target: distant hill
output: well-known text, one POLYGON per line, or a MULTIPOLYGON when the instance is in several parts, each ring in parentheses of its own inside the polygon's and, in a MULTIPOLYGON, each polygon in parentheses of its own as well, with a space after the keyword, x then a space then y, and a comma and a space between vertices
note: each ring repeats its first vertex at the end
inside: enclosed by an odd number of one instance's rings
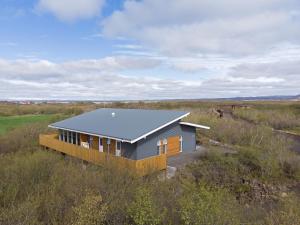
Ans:
POLYGON ((298 95, 291 95, 287 96, 283 95, 273 96, 259 96, 243 97, 221 98, 206 98, 184 99, 159 99, 137 100, 125 100, 127 99, 121 100, 45 100, 25 100, 27 99, 21 100, 7 100, 5 99, 1 100, 0 98, 0 102, 5 103, 12 104, 10 103, 23 104, 28 104, 49 103, 63 103, 65 104, 75 102, 82 102, 107 103, 120 102, 124 103, 143 102, 147 103, 165 101, 163 102, 182 101, 235 101, 300 101, 300 94, 298 95))
POLYGON ((276 101, 291 100, 300 101, 300 95, 287 96, 281 95, 277 95, 279 96, 265 96, 247 97, 243 97, 225 98, 220 98, 224 100, 242 101, 256 101, 271 100, 276 101))

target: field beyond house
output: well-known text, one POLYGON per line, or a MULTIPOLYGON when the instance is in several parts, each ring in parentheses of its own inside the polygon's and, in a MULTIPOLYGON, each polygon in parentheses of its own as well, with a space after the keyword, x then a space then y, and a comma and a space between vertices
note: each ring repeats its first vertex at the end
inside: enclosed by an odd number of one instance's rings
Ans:
POLYGON ((300 103, 284 101, 272 102, 225 102, 179 101, 178 102, 132 103, 119 102, 102 104, 95 104, 86 102, 67 104, 42 104, 32 105, 0 104, 0 224, 72 224, 76 225, 105 224, 161 225, 166 224, 184 225, 201 224, 205 225, 242 224, 277 225, 300 225, 300 155, 294 148, 296 139, 291 138, 285 130, 297 134, 300 129, 300 103), (56 152, 43 150, 38 144, 38 134, 54 132, 46 126, 50 123, 101 107, 120 108, 137 108, 183 110, 190 111, 191 115, 185 120, 212 127, 209 131, 200 129, 197 133, 197 143, 207 150, 205 154, 178 172, 174 178, 167 180, 158 179, 158 174, 140 178, 112 167, 98 167, 67 156, 63 156, 56 152))
POLYGON ((0 135, 6 134, 9 131, 13 129, 27 124, 38 123, 44 122, 45 123, 49 122, 55 116, 51 115, 16 115, 14 116, 0 116, 0 135))

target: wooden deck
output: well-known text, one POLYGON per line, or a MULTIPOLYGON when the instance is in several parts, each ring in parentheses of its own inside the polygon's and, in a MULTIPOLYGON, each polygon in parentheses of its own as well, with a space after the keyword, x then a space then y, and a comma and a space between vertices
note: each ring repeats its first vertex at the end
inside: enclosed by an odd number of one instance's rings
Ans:
POLYGON ((91 149, 87 149, 80 146, 58 140, 57 134, 46 135, 42 134, 39 137, 39 141, 40 145, 66 154, 74 157, 80 159, 99 165, 105 166, 108 163, 117 167, 121 169, 127 169, 132 172, 138 175, 142 176, 158 171, 166 169, 167 165, 166 159, 166 155, 164 154, 159 155, 140 160, 133 160, 122 157, 120 157, 102 152, 97 151, 99 150, 91 149))

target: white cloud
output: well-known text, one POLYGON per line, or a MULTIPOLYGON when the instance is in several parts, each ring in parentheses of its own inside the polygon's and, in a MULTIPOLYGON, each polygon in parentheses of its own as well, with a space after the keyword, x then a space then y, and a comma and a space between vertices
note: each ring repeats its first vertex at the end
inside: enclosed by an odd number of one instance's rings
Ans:
POLYGON ((105 3, 105 0, 39 0, 39 1, 36 7, 39 11, 43 11, 52 13, 53 14, 61 20, 71 22, 80 19, 85 19, 93 17, 99 15, 100 12, 105 3))
POLYGON ((123 10, 115 12, 103 21, 103 34, 110 37, 123 36, 135 39, 148 46, 158 49, 165 54, 174 56, 191 55, 202 53, 214 53, 228 55, 254 54, 266 51, 273 47, 286 43, 300 44, 300 22, 299 18, 300 6, 298 0, 255 0, 251 1, 229 0, 212 1, 210 0, 167 0, 163 1, 159 0, 144 0, 142 1, 125 1, 123 10))
POLYGON ((0 93, 1 99, 73 99, 82 100, 86 99, 97 100, 146 99, 179 98, 209 98, 222 97, 249 96, 287 94, 295 94, 299 93, 300 76, 299 71, 299 61, 289 62, 288 67, 291 69, 286 73, 281 68, 286 68, 286 65, 277 61, 260 63, 250 63, 246 64, 242 63, 232 66, 229 62, 227 72, 221 75, 217 73, 212 76, 201 79, 191 80, 183 76, 171 79, 163 78, 163 74, 159 78, 151 76, 124 75, 123 71, 145 71, 161 66, 161 61, 145 58, 123 57, 109 57, 92 60, 87 60, 69 61, 60 63, 56 63, 45 60, 16 60, 12 61, 0 59, 0 93))

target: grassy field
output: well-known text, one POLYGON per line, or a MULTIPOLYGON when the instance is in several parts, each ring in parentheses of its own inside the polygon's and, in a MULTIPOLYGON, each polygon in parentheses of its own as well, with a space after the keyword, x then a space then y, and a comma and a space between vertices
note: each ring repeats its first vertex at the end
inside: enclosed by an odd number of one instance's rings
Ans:
POLYGON ((45 114, 43 115, 27 115, 7 116, 0 116, 0 135, 2 135, 6 133, 10 130, 23 125, 33 123, 48 122, 54 118, 56 116, 52 115, 49 115, 45 114))
POLYGON ((0 225, 19 224, 68 224, 79 225, 100 224, 161 225, 166 224, 183 225, 219 225, 228 224, 233 225, 248 224, 271 225, 300 225, 300 154, 290 150, 291 141, 279 132, 274 132, 274 129, 296 130, 299 125, 300 107, 299 102, 218 102, 184 101, 186 102, 119 103, 95 104, 91 103, 20 105, 6 104, 0 105, 0 153, 0 225), (167 180, 158 179, 156 175, 141 178, 132 176, 127 172, 108 165, 104 168, 89 164, 84 164, 77 159, 41 149, 38 143, 38 134, 52 132, 46 127, 49 123, 87 111, 102 107, 121 108, 171 109, 191 111, 191 115, 185 120, 210 126, 210 131, 198 130, 196 139, 209 151, 194 162, 181 170, 174 178, 167 180), (223 119, 214 112, 218 109, 227 110, 223 119), (239 108, 232 110, 232 104, 248 105, 243 109, 239 108), (224 155, 226 149, 234 150, 224 155), (210 140, 216 140, 218 144, 210 140))

